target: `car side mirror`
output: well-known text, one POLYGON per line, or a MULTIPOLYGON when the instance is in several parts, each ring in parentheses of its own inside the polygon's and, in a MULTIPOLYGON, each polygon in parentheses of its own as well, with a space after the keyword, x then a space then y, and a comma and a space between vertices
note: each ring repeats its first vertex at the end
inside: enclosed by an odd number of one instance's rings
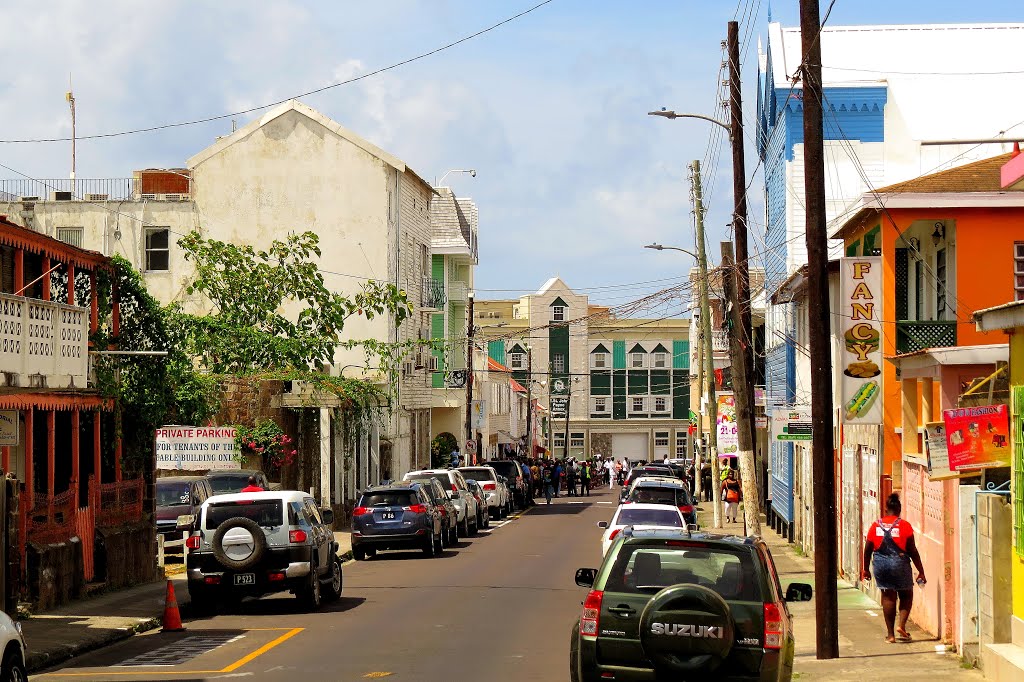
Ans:
POLYGON ((334 513, 332 509, 321 509, 320 512, 322 520, 325 525, 329 525, 333 524, 334 520, 334 513))
POLYGON ((598 528, 607 529, 609 525, 607 521, 601 521, 597 523, 598 528))
POLYGON ((813 589, 810 584, 802 583, 791 583, 787 588, 784 598, 786 602, 801 602, 812 600, 813 589))
POLYGON ((180 515, 176 521, 176 531, 191 531, 195 522, 196 517, 193 515, 180 515))
POLYGON ((578 586, 585 587, 592 587, 596 579, 597 573, 597 569, 591 568, 579 568, 576 572, 575 577, 575 581, 578 586))

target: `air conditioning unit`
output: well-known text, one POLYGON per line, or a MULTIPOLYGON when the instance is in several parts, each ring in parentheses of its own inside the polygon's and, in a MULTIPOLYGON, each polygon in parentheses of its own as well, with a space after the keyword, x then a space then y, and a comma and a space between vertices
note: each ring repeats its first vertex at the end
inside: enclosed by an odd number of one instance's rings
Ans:
POLYGON ((73 193, 69 191, 55 191, 51 193, 51 200, 56 201, 71 201, 73 198, 73 193))
POLYGON ((19 200, 23 202, 35 202, 39 201, 39 196, 21 196, 20 195, 19 200))
POLYGON ((156 200, 157 196, 156 194, 152 193, 142 193, 144 194, 140 194, 140 199, 143 200, 156 200))
POLYGON ((86 201, 93 201, 97 202, 109 200, 109 194, 103 193, 88 193, 84 195, 86 201))
POLYGON ((435 356, 430 356, 428 360, 428 370, 431 372, 437 372, 439 369, 439 358, 435 356))

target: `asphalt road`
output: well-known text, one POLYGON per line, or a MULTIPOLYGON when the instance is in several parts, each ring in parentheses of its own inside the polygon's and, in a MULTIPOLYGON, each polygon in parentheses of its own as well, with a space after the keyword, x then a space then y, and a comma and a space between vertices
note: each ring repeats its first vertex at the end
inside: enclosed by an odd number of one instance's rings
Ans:
POLYGON ((186 633, 150 633, 73 660, 59 669, 33 676, 39 680, 206 680, 245 678, 264 681, 393 679, 426 682, 485 678, 488 682, 559 681, 568 679, 568 634, 578 615, 584 591, 573 583, 575 568, 600 565, 600 532, 595 523, 611 517, 617 493, 602 488, 587 498, 558 498, 549 506, 543 504, 458 544, 436 559, 424 559, 419 552, 383 552, 370 561, 345 564, 343 598, 312 614, 304 613, 296 599, 288 594, 243 602, 234 613, 186 621, 186 633))

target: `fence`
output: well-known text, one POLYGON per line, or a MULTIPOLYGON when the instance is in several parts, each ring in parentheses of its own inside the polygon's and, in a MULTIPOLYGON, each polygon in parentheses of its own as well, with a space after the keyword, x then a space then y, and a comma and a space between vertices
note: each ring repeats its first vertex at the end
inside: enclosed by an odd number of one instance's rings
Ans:
POLYGON ((134 178, 64 179, 22 179, 0 180, 0 201, 16 201, 23 197, 35 197, 35 200, 43 201, 52 200, 59 196, 54 193, 63 193, 58 198, 66 200, 90 200, 95 201, 132 199, 134 187, 134 178))
POLYGON ((33 497, 33 505, 27 516, 27 541, 39 544, 54 544, 68 541, 77 535, 77 490, 68 490, 52 496, 36 493, 33 497))
POLYGON ((167 540, 164 534, 157 534, 157 565, 161 567, 165 566, 166 549, 173 547, 181 547, 183 558, 182 563, 184 564, 189 551, 185 543, 189 535, 189 531, 182 531, 182 535, 181 539, 175 540, 167 540))
POLYGON ((95 516, 95 525, 99 527, 120 525, 142 519, 143 503, 144 480, 140 478, 132 480, 107 483, 96 486, 95 481, 90 479, 90 498, 93 502, 93 509, 95 516))

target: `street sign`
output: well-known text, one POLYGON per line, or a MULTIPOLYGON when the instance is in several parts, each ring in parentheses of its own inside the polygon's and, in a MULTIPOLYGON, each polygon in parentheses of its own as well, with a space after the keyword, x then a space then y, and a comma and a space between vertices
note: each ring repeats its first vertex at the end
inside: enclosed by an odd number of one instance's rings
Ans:
POLYGON ((476 441, 471 439, 466 441, 465 446, 465 451, 469 454, 474 454, 476 450, 476 441))

